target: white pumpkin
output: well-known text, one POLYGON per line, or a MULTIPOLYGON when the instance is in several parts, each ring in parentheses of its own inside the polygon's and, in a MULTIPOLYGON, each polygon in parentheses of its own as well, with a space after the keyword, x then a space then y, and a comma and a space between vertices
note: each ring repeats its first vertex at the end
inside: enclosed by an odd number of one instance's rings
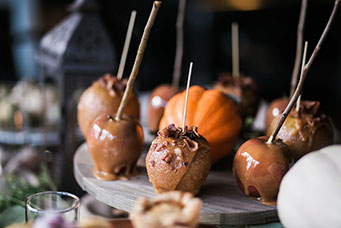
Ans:
POLYGON ((332 145, 310 153, 301 158, 287 173, 282 180, 279 191, 277 202, 278 212, 280 220, 286 228, 317 228, 326 227, 330 228, 337 227, 341 228, 341 145, 332 145))

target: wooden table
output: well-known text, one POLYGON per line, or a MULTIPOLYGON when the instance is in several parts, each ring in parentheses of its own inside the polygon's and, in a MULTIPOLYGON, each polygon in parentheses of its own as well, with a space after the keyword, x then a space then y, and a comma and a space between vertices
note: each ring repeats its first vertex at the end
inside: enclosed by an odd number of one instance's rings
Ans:
MULTIPOLYGON (((250 199, 243 194, 238 188, 233 177, 230 167, 223 169, 214 167, 211 171, 205 183, 202 187, 198 196, 203 200, 203 207, 201 213, 200 222, 207 224, 234 225, 244 225, 269 223, 278 221, 278 217, 276 207, 265 205, 255 200, 250 199)), ((148 181, 148 177, 144 165, 144 156, 141 156, 139 163, 139 175, 132 177, 130 181, 119 180, 117 181, 104 181, 96 179, 92 173, 93 163, 85 143, 77 149, 74 158, 74 174, 79 185, 86 191, 92 195, 98 200, 118 209, 129 211, 139 197, 146 197, 150 198, 155 196, 155 192, 152 184, 148 181)))

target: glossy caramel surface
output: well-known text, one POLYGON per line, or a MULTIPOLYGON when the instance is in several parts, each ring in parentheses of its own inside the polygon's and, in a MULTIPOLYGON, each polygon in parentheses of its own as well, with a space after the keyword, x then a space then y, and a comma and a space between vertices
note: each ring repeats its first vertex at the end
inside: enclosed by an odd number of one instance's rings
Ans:
MULTIPOLYGON (((84 91, 80 98, 77 108, 77 117, 79 126, 84 137, 86 137, 88 131, 91 124, 99 115, 110 114, 116 113, 117 109, 120 104, 127 81, 123 79, 121 80, 108 74, 99 79, 95 82, 88 88, 84 91)), ((140 105, 136 95, 133 91, 129 97, 127 106, 123 112, 134 117, 138 120, 140 115, 140 105)))
POLYGON ((282 97, 284 98, 279 98, 270 103, 266 113, 265 126, 266 130, 269 128, 274 118, 275 118, 281 115, 285 109, 289 102, 289 99, 286 97, 282 97))
POLYGON ((292 162, 292 158, 288 148, 285 144, 277 140, 270 144, 266 144, 267 137, 263 136, 246 141, 238 150, 234 158, 233 165, 233 173, 236 178, 239 187, 246 195, 259 198, 262 202, 273 205, 276 204, 277 195, 279 190, 279 186, 283 176, 289 169, 292 162))
POLYGON ((166 85, 161 85, 154 89, 152 93, 149 98, 148 105, 148 125, 150 132, 154 132, 158 131, 159 123, 163 114, 166 105, 170 98, 174 96, 177 92, 174 88, 169 85, 164 84, 166 85))
POLYGON ((126 179, 134 172, 136 163, 142 151, 143 143, 143 134, 142 127, 134 119, 126 118, 125 117, 118 121, 109 116, 102 115, 92 125, 87 138, 87 144, 92 158, 95 164, 94 171, 94 175, 98 178, 104 180, 126 179))

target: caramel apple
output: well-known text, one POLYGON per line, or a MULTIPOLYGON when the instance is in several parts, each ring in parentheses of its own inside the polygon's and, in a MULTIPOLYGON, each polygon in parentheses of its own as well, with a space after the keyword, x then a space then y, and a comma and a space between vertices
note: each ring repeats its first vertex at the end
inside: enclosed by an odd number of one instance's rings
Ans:
POLYGON ((127 179, 135 170, 136 163, 142 151, 143 145, 143 130, 139 123, 133 118, 126 115, 118 120, 114 119, 111 115, 101 115, 93 122, 87 136, 87 143, 90 154, 94 162, 95 166, 93 170, 94 175, 98 178, 104 180, 127 179))
POLYGON ((247 196, 260 198, 259 199, 264 203, 272 205, 276 204, 276 201, 279 189, 280 183, 283 177, 288 170, 293 160, 291 154, 287 145, 280 140, 273 140, 272 143, 267 143, 267 137, 263 136, 257 138, 251 139, 242 144, 235 155, 233 162, 233 172, 238 186, 247 196))
MULTIPOLYGON (((84 91, 80 98, 77 109, 78 124, 84 137, 86 136, 91 123, 96 119, 99 115, 104 114, 116 113, 117 109, 120 104, 123 94, 127 84, 127 79, 119 79, 109 74, 107 74, 102 77, 96 81, 88 88, 84 91)), ((129 97, 127 106, 123 112, 127 114, 139 119, 140 111, 140 105, 136 95, 133 91, 129 97)))
POLYGON ((158 130, 159 124, 160 121, 164 111, 166 105, 170 98, 174 96, 178 91, 173 87, 170 85, 165 84, 159 86, 154 89, 149 98, 148 105, 149 120, 148 124, 150 132, 155 132, 158 130))
POLYGON ((139 199, 135 205, 130 212, 130 218, 134 227, 137 228, 193 228, 197 226, 199 220, 200 212, 202 204, 201 200, 193 197, 190 193, 186 192, 186 193, 178 191, 173 191, 157 196, 153 199, 149 199, 143 198, 139 199))
POLYGON ((259 90, 257 85, 254 79, 250 77, 241 76, 234 77, 230 74, 223 73, 219 78, 219 80, 214 86, 214 88, 234 97, 236 97, 239 102, 237 102, 237 109, 239 114, 244 118, 248 116, 255 116, 257 112, 260 100, 259 90))
MULTIPOLYGON (((241 189, 248 195, 255 196, 260 196, 264 203, 265 202, 274 203, 278 194, 279 185, 283 176, 288 170, 290 166, 290 156, 296 156, 291 154, 289 147, 278 139, 276 138, 281 130, 283 124, 291 113, 290 112, 302 93, 303 85, 310 67, 321 49, 321 46, 327 35, 334 18, 338 5, 338 1, 336 0, 327 24, 314 50, 306 64, 305 58, 307 47, 307 42, 305 45, 302 61, 302 68, 299 82, 286 108, 279 118, 269 138, 263 137, 249 140, 239 148, 235 156, 233 164, 233 172, 241 189)), ((298 115, 304 112, 299 104, 298 115)), ((316 105, 309 105, 310 109, 317 110, 316 105)), ((290 125, 296 125, 297 121, 289 121, 290 125)), ((295 134, 303 133, 304 132, 295 130, 295 134)), ((318 145, 324 140, 319 140, 318 145)), ((315 113, 317 112, 311 111, 309 113, 315 113)), ((305 146, 308 147, 309 143, 305 146)), ((312 125, 310 122, 310 128, 312 125)))
POLYGON ((270 126, 273 119, 281 115, 285 109, 289 102, 289 99, 286 97, 281 97, 283 98, 279 98, 271 102, 268 108, 266 113, 265 126, 265 130, 267 130, 270 126))
MULTIPOLYGON (((296 160, 308 153, 319 149, 333 143, 333 139, 334 135, 333 131, 333 127, 329 117, 325 114, 320 112, 319 109, 320 103, 317 101, 301 101, 299 111, 295 109, 291 111, 277 135, 280 138, 288 145, 295 159, 296 160)), ((277 124, 279 120, 280 116, 277 116, 272 122, 267 132, 268 137, 272 133, 277 124)))
POLYGON ((142 128, 135 118, 131 118, 127 115, 124 115, 125 110, 131 108, 129 105, 129 99, 132 95, 133 86, 139 70, 147 43, 150 32, 161 4, 161 1, 154 1, 151 12, 143 33, 132 70, 127 83, 121 100, 114 117, 109 115, 103 115, 93 122, 86 138, 89 150, 95 164, 94 174, 97 178, 105 180, 114 180, 118 178, 126 178, 133 173, 136 163, 142 151, 144 141, 142 128))
POLYGON ((197 133, 197 127, 188 127, 186 126, 184 131, 180 128, 176 128, 174 124, 171 124, 158 132, 158 136, 153 141, 148 152, 146 159, 146 166, 149 180, 154 186, 156 193, 162 193, 167 191, 178 190, 185 192, 190 192, 194 195, 198 193, 202 184, 204 183, 209 172, 210 166, 210 152, 208 141, 197 133))

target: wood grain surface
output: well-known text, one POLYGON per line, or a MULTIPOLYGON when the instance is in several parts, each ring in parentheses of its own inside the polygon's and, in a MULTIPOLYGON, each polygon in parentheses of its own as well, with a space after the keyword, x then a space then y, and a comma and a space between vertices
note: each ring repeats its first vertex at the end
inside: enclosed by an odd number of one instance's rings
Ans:
MULTIPOLYGON (((207 224, 234 225, 245 225, 269 223, 278 221, 278 217, 276 207, 265 205, 244 195, 238 188, 232 173, 231 168, 225 169, 212 169, 205 183, 197 196, 203 200, 203 207, 201 213, 200 222, 207 224)), ((123 180, 113 181, 104 181, 96 179, 92 172, 93 166, 93 162, 88 151, 86 144, 84 142, 77 150, 74 157, 74 174, 79 185, 86 191, 92 195, 98 200, 118 209, 129 211, 139 197, 146 197, 150 198, 155 196, 155 192, 152 184, 148 181, 148 177, 144 165, 144 156, 141 157, 139 163, 139 174, 133 177, 128 181, 123 180)))

